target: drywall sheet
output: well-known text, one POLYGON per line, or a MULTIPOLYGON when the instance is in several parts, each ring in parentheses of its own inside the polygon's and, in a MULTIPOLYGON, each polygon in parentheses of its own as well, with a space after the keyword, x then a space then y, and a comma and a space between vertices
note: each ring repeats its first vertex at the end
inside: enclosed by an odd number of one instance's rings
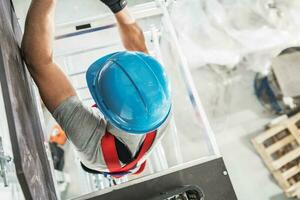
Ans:
POLYGON ((272 65, 273 70, 279 85, 281 89, 284 96, 291 97, 299 97, 300 95, 300 75, 299 77, 300 71, 300 53, 298 52, 282 55, 274 59, 272 65))
POLYGON ((50 166, 46 154, 44 146, 44 139, 40 120, 38 114, 36 100, 33 93, 32 81, 23 63, 20 53, 20 43, 22 34, 10 0, 0 0, 0 78, 9 128, 13 151, 15 164, 18 178, 25 196, 26 200, 39 200, 37 199, 49 200, 57 199, 56 196, 54 184, 52 179, 50 166))

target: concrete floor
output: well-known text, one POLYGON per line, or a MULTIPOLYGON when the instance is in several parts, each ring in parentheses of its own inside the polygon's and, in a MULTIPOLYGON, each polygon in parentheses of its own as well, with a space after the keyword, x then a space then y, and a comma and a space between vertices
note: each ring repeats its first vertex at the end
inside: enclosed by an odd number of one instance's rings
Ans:
POLYGON ((288 199, 283 195, 281 190, 276 183, 251 144, 251 139, 263 131, 264 127, 274 116, 266 111, 256 99, 253 88, 254 73, 246 70, 242 67, 232 72, 226 71, 224 67, 210 66, 212 67, 194 68, 192 72, 200 97, 202 100, 212 126, 216 135, 218 144, 225 161, 237 195, 239 200, 247 200, 251 199, 260 200, 284 200, 288 199))

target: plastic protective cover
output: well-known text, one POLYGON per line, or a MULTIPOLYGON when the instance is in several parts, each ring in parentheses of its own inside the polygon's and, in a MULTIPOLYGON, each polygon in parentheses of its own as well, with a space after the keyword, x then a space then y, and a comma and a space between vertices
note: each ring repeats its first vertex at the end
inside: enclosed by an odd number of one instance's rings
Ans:
POLYGON ((225 65, 229 67, 233 67, 239 64, 246 66, 255 71, 266 73, 269 71, 271 64, 271 59, 277 56, 279 52, 288 47, 297 45, 299 40, 300 26, 300 2, 296 0, 285 1, 283 0, 221 0, 183 0, 178 1, 172 13, 175 26, 178 30, 180 41, 184 49, 190 63, 197 67, 208 64, 212 64, 225 65))

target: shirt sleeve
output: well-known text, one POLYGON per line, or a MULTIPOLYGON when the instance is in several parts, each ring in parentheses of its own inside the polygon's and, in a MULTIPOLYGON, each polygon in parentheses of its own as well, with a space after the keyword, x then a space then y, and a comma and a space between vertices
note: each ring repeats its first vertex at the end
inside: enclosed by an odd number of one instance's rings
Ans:
POLYGON ((76 148, 80 153, 84 154, 85 159, 91 162, 95 159, 96 153, 99 148, 99 142, 105 133, 106 127, 106 122, 102 116, 98 109, 90 108, 86 106, 81 102, 77 96, 74 96, 69 98, 59 105, 54 111, 53 116, 60 125, 65 132, 69 140, 76 148))

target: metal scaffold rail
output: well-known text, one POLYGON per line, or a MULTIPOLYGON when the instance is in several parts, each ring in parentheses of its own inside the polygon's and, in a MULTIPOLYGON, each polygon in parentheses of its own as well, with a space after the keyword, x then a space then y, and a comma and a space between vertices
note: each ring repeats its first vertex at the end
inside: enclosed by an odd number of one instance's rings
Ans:
POLYGON ((220 152, 217 144, 216 139, 210 124, 209 122, 201 101, 195 86, 193 82, 193 79, 191 73, 189 69, 188 61, 183 52, 177 37, 176 31, 172 23, 172 22, 168 9, 167 5, 169 5, 175 1, 168 1, 166 4, 166 1, 162 0, 157 0, 158 5, 162 8, 163 12, 164 20, 164 24, 170 33, 172 40, 174 43, 175 49, 178 53, 180 62, 181 62, 180 69, 184 78, 187 90, 188 90, 190 99, 192 103, 197 114, 198 119, 200 123, 203 123, 205 131, 206 136, 209 142, 209 147, 212 153, 216 155, 220 155, 220 152))

